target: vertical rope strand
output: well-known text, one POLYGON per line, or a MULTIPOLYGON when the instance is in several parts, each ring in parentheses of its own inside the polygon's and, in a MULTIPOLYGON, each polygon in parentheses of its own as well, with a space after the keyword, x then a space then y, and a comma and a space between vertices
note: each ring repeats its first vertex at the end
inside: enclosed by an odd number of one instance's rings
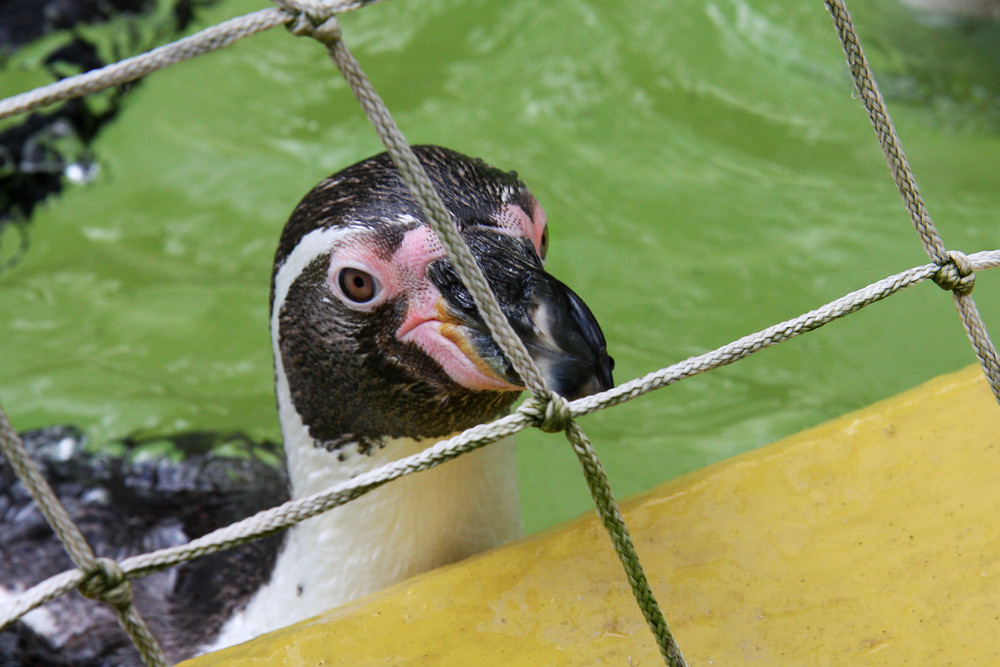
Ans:
POLYGON ((550 394, 541 375, 523 344, 501 311, 479 266, 458 230, 421 164, 415 155, 380 97, 343 41, 339 38, 327 45, 332 59, 344 77, 406 183, 444 246, 459 276, 469 291, 495 339, 509 359, 527 387, 535 394, 546 395, 550 394))
POLYGON ((598 514, 612 541, 615 550, 624 569, 633 594, 644 617, 657 642, 658 647, 667 665, 671 667, 686 667, 686 662, 655 597, 641 564, 632 539, 620 510, 612 494, 606 473, 589 439, 575 421, 570 421, 564 431, 583 468, 588 486, 598 514))
POLYGON ((928 212, 882 96, 873 76, 857 35, 852 18, 842 0, 825 0, 826 6, 832 17, 848 63, 856 89, 866 109, 892 176, 926 252, 936 264, 947 264, 946 248, 928 212))
MULTIPOLYGON (((427 175, 382 100, 341 38, 339 27, 330 25, 334 17, 321 26, 322 36, 310 25, 301 25, 292 29, 299 34, 311 34, 325 43, 332 58, 353 92, 434 230, 438 235, 459 275, 483 316, 492 335, 532 393, 547 404, 549 414, 568 415, 568 407, 564 398, 550 391, 531 357, 503 314, 482 272, 427 175)), ((599 460, 584 432, 572 421, 562 420, 567 436, 582 464, 588 486, 598 506, 598 512, 624 567, 634 595, 667 664, 673 667, 683 667, 685 663, 647 580, 599 460)))
POLYGON ((1000 405, 1000 367, 997 350, 983 323, 974 300, 970 295, 961 295, 955 291, 954 298, 956 307, 960 313, 965 330, 983 369, 986 374, 988 382, 996 400, 1000 405))
POLYGON ((953 291, 956 306, 965 329, 996 400, 1000 405, 1000 359, 970 293, 975 280, 963 254, 947 250, 927 210, 891 119, 862 48, 851 16, 843 0, 825 0, 841 42, 855 86, 867 112, 888 165, 892 177, 927 254, 942 270, 942 276, 947 276, 946 268, 953 268, 963 279, 936 280, 941 287, 953 291))

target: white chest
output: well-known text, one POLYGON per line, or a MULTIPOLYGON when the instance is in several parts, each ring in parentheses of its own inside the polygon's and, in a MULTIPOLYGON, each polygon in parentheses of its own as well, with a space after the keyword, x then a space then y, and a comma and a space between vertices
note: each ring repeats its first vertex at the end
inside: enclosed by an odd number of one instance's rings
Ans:
MULTIPOLYGON (((315 615, 327 609, 431 569, 510 541, 521 534, 521 526, 513 441, 509 438, 435 468, 398 479, 348 504, 291 528, 271 579, 250 601, 245 609, 225 625, 211 649, 237 644, 257 635, 315 615)), ((431 443, 397 439, 373 455, 352 455, 341 463, 334 454, 310 446, 288 455, 294 496, 299 497, 328 488, 332 484, 392 460, 417 452, 431 443)))

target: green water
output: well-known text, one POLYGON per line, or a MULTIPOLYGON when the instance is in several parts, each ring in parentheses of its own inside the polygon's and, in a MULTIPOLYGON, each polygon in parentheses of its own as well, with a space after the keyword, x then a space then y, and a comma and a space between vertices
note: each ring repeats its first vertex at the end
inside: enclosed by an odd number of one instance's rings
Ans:
MULTIPOLYGON (((443 144, 520 172, 545 207, 554 232, 548 268, 583 296, 604 326, 620 381, 701 353, 926 260, 894 190, 867 120, 852 91, 838 41, 821 2, 744 0, 685 2, 480 1, 422 2, 399 0, 370 7, 342 19, 346 38, 411 141, 443 144)), ((267 325, 267 289, 273 247, 285 218, 299 199, 320 178, 381 148, 320 46, 279 29, 149 77, 96 144, 102 175, 90 185, 73 187, 39 211, 29 230, 30 250, 15 268, 0 275, 0 402, 19 429, 66 422, 84 427, 97 447, 132 434, 165 434, 192 429, 233 430, 277 440, 267 325)), ((737 364, 583 419, 621 496, 787 435, 974 361, 949 296, 927 283, 838 323, 737 364)), ((969 252, 1000 247, 1000 29, 989 26, 917 18, 887 1, 852 8, 929 206, 949 246, 969 252)), ((529 432, 518 440, 527 527, 533 530, 588 510, 589 502, 575 460, 562 438, 529 432)), ((994 334, 1000 331, 1000 275, 980 274, 975 295, 994 334)), ((18 92, 37 79, 27 58, 1 74, 0 93, 18 92)), ((259 1, 229 0, 202 14, 201 26, 268 5, 259 1)))

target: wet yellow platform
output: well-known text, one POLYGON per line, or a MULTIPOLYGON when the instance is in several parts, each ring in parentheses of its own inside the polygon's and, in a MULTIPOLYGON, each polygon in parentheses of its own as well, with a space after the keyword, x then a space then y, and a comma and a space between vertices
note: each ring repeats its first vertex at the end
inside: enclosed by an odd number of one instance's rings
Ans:
MULTIPOLYGON (((1000 412, 978 369, 969 368, 758 450, 680 478, 625 503, 627 519, 648 574, 687 660, 696 665, 731 665, 753 660, 766 665, 942 665, 1000 664, 1000 412)), ((598 521, 588 516, 510 546, 425 575, 316 618, 237 647, 184 663, 186 667, 411 664, 458 665, 661 665, 657 649, 628 590, 618 562, 598 521)))

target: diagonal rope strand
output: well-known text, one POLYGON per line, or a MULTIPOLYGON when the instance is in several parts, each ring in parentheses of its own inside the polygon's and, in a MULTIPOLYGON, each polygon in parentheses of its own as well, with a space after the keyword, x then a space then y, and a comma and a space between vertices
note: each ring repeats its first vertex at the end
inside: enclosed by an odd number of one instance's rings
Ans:
POLYGON ((456 226, 421 164, 405 139, 391 115, 351 52, 339 37, 326 45, 332 58, 344 77, 413 195, 424 212, 428 222, 440 239, 460 278, 469 291, 492 334, 529 390, 540 395, 551 394, 528 351, 503 314, 479 266, 456 226))
MULTIPOLYGON (((748 335, 705 354, 699 355, 625 383, 608 391, 579 399, 570 404, 575 416, 578 410, 587 413, 626 402, 651 391, 673 384, 687 378, 740 360, 768 347, 786 341, 848 315, 885 298, 907 287, 931 278, 937 270, 937 265, 929 264, 907 270, 874 283, 797 317, 771 326, 756 333, 748 335)), ((996 258, 1000 260, 1000 251, 993 251, 996 258)))
POLYGON ((961 294, 955 291, 953 297, 967 335, 975 351, 996 400, 1000 405, 1000 357, 994 344, 986 329, 973 298, 967 294, 961 294))
POLYGON ((21 439, 10 423, 5 413, 0 408, 0 451, 26 488, 82 576, 75 584, 86 596, 108 603, 114 610, 118 620, 147 665, 151 667, 166 667, 168 663, 159 644, 132 603, 132 589, 116 562, 105 558, 97 558, 90 546, 59 500, 35 462, 30 458, 21 439))
POLYGON ((152 72, 231 44, 240 39, 285 23, 289 20, 288 11, 277 8, 269 8, 236 18, 206 29, 188 37, 137 56, 101 68, 63 79, 57 82, 0 101, 0 119, 29 112, 39 108, 72 98, 80 97, 135 80, 152 72))
MULTIPOLYGON (((521 411, 487 424, 478 425, 450 439, 439 442, 420 452, 359 475, 350 480, 313 495, 287 502, 206 534, 187 543, 127 558, 119 564, 128 578, 142 577, 199 557, 221 551, 266 536, 350 501, 401 476, 435 467, 462 454, 518 432, 538 421, 527 411, 521 411)), ((69 570, 49 579, 0 605, 0 629, 25 613, 76 587, 87 576, 80 570, 69 570)))

